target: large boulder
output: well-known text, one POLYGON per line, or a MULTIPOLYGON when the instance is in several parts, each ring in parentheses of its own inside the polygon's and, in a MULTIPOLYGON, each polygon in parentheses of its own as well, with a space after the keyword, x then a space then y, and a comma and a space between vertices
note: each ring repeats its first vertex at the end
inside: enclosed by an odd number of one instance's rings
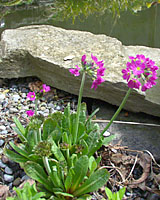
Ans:
MULTIPOLYGON (((115 105, 120 105, 121 102, 128 88, 126 83, 122 78, 121 70, 126 67, 126 63, 129 55, 143 54, 155 61, 157 65, 160 65, 160 49, 152 48, 141 46, 124 46, 121 42, 114 38, 109 37, 105 35, 97 35, 87 32, 68 30, 51 26, 43 25, 38 25, 34 26, 30 26, 7 30, 2 33, 0 45, 0 78, 13 78, 31 76, 36 76, 46 83, 57 88, 74 94, 78 94, 81 77, 76 77, 69 73, 68 69, 76 65, 76 64, 80 65, 81 55, 86 54, 89 60, 91 53, 104 61, 106 69, 105 78, 106 82, 100 85, 96 91, 90 89, 92 82, 91 78, 87 78, 84 90, 84 96, 99 99, 115 105)), ((143 112, 160 117, 160 81, 158 78, 156 86, 146 92, 146 93, 134 90, 131 94, 124 108, 135 112, 143 112)))

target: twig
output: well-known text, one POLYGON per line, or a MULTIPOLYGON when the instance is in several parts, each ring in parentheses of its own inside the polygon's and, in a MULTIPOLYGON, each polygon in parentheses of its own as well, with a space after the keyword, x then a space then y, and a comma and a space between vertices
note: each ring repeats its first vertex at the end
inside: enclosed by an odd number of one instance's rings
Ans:
POLYGON ((150 156, 154 162, 159 168, 160 166, 156 161, 153 155, 152 156, 152 152, 151 154, 148 150, 143 150, 143 152, 147 152, 150 156))
MULTIPOLYGON (((130 125, 136 125, 149 126, 156 126, 160 127, 160 125, 158 124, 143 123, 138 122, 134 122, 120 121, 113 121, 113 123, 129 124, 130 125)), ((94 122, 104 123, 108 123, 111 121, 109 120, 102 120, 99 119, 95 120, 91 120, 94 122)))
POLYGON ((122 183, 126 182, 128 180, 132 173, 134 169, 138 159, 138 155, 137 153, 135 160, 135 161, 130 172, 128 176, 125 180, 124 182, 120 182, 122 183))

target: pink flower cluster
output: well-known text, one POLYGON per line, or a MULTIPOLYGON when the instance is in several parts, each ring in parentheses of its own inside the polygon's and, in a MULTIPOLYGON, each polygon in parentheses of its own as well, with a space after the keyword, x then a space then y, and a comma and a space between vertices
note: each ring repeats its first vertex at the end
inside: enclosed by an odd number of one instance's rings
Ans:
POLYGON ((123 75, 123 79, 127 80, 128 84, 128 87, 138 89, 142 88, 140 89, 143 91, 147 91, 145 90, 149 89, 155 85, 157 85, 156 84, 155 80, 159 77, 157 77, 157 72, 156 72, 159 68, 159 67, 155 65, 155 62, 148 58, 147 58, 143 55, 136 55, 136 57, 129 57, 130 60, 131 58, 131 62, 127 62, 126 67, 127 68, 122 70, 123 75))
MULTIPOLYGON (((36 95, 35 92, 30 92, 27 94, 27 98, 31 101, 34 101, 36 99, 36 95)), ((45 84, 42 85, 42 90, 39 91, 42 93, 49 92, 50 90, 50 86, 48 86, 45 84)), ((26 114, 30 117, 32 117, 34 115, 34 111, 33 110, 30 110, 26 111, 26 114)))
POLYGON ((91 57, 93 61, 92 63, 87 63, 86 59, 86 55, 83 55, 81 59, 82 65, 82 69, 77 66, 77 65, 75 66, 76 68, 69 69, 70 72, 75 76, 79 76, 81 71, 85 71, 89 74, 88 75, 92 76, 93 82, 91 88, 94 88, 96 91, 98 84, 99 86, 102 82, 106 81, 102 78, 102 75, 103 77, 106 69, 106 68, 102 67, 104 66, 103 59, 102 61, 98 61, 97 57, 92 55, 91 53, 91 57))

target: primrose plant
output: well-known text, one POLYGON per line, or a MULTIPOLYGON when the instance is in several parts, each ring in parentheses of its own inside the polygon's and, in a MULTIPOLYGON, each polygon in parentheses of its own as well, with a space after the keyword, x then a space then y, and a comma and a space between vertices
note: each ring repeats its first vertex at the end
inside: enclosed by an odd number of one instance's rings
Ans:
MULTIPOLYGON (((61 112, 56 112, 51 114, 46 118, 37 114, 38 99, 41 98, 42 94, 50 91, 50 87, 44 84, 40 91, 30 92, 27 96, 29 100, 35 102, 35 110, 26 111, 31 120, 26 127, 23 127, 19 120, 15 117, 14 119, 16 126, 14 130, 18 135, 21 142, 16 145, 10 141, 10 146, 15 150, 13 151, 7 148, 4 151, 7 156, 12 160, 19 163, 24 169, 28 176, 37 181, 37 187, 39 191, 44 192, 47 199, 62 200, 87 200, 91 199, 89 193, 97 190, 105 184, 109 178, 109 174, 107 170, 98 167, 102 157, 94 157, 96 151, 100 149, 102 145, 109 141, 103 137, 104 132, 108 129, 119 113, 125 104, 130 93, 133 88, 145 91, 156 84, 157 72, 158 68, 153 61, 141 55, 137 55, 136 57, 129 57, 132 61, 127 63, 127 68, 122 70, 123 77, 128 83, 129 88, 120 106, 112 118, 102 132, 97 124, 93 123, 92 118, 99 109, 95 110, 87 119, 86 112, 86 105, 82 102, 83 90, 86 76, 90 76, 93 81, 90 89, 95 89, 105 81, 103 77, 106 69, 103 60, 99 62, 97 58, 91 54, 91 62, 86 62, 86 55, 83 55, 81 59, 81 67, 77 66, 68 70, 75 76, 82 74, 82 78, 79 92, 78 103, 76 112, 71 112, 70 104, 68 104, 63 113, 61 112)), ((110 140, 113 139, 111 135, 110 140)))

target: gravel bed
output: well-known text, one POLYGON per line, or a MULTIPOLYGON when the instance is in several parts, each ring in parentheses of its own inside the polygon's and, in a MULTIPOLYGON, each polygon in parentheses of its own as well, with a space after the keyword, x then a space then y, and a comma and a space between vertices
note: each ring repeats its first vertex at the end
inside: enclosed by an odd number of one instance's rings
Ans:
MULTIPOLYGON (((29 87, 30 83, 34 84, 38 79, 34 77, 27 77, 29 78, 9 79, 0 79, 0 159, 0 184, 8 185, 11 190, 13 186, 18 186, 25 180, 29 178, 20 167, 17 163, 10 161, 7 157, 3 155, 3 151, 4 145, 8 145, 6 142, 7 135, 13 133, 12 127, 15 126, 13 119, 14 116, 18 117, 21 122, 25 127, 29 119, 26 113, 27 110, 34 108, 35 104, 27 99, 27 93, 31 91, 29 87), (2 136, 6 138, 3 139, 2 136)), ((50 91, 48 95, 44 96, 39 100, 37 113, 42 114, 46 117, 51 113, 58 111, 63 111, 68 102, 71 102, 71 107, 73 111, 76 109, 77 100, 76 96, 70 94, 63 91, 58 90, 54 88, 51 88, 51 93, 50 91)))

